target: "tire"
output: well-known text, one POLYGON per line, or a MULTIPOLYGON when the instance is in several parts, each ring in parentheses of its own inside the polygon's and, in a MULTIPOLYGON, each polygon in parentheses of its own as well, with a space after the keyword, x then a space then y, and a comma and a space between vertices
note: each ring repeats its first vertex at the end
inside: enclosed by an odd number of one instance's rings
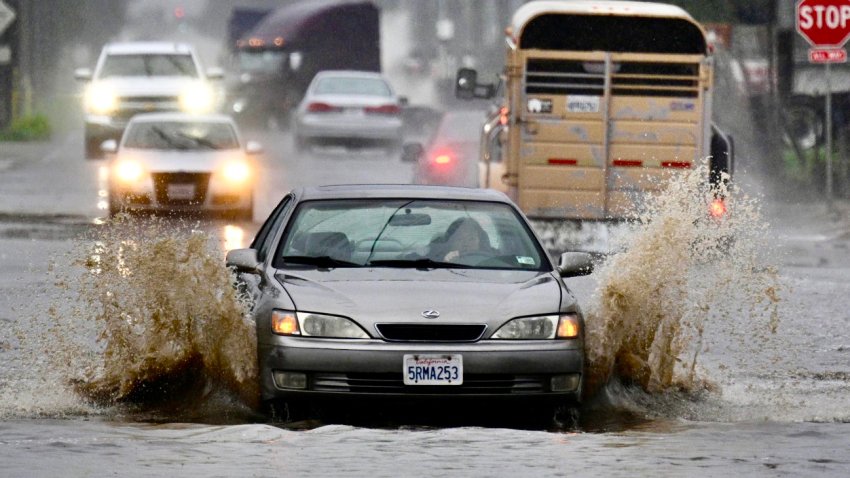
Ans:
POLYGON ((100 148, 100 144, 102 143, 99 138, 91 137, 87 134, 86 134, 84 143, 85 145, 84 149, 85 159, 90 160, 96 160, 103 159, 105 156, 103 152, 100 148))

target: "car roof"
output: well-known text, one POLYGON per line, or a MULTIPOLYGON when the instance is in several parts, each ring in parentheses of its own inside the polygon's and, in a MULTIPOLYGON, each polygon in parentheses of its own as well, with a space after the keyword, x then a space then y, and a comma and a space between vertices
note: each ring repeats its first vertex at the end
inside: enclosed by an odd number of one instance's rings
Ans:
POLYGON ((188 54, 193 53, 193 49, 191 45, 183 43, 173 42, 122 42, 120 43, 112 43, 108 44, 104 47, 104 51, 108 54, 114 54, 118 55, 125 54, 188 54))
POLYGON ((131 120, 133 122, 147 122, 170 121, 201 122, 218 122, 235 123, 231 116, 223 114, 195 114, 179 112, 154 112, 152 113, 142 113, 134 115, 131 120))
POLYGON ((504 193, 489 189, 423 185, 363 184, 348 184, 346 185, 332 185, 305 187, 294 190, 294 195, 302 201, 311 200, 338 199, 412 199, 463 200, 497 202, 514 205, 504 193))

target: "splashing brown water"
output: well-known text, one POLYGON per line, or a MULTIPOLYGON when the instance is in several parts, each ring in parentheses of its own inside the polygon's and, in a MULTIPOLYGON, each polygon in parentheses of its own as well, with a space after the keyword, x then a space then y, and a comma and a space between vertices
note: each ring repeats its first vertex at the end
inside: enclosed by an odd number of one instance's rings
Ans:
POLYGON ((233 287, 231 274, 224 265, 223 255, 208 235, 168 220, 140 220, 121 216, 98 230, 77 262, 86 270, 68 286, 76 292, 79 303, 74 312, 75 319, 89 325, 97 334, 98 347, 88 353, 89 363, 75 374, 72 383, 75 390, 85 398, 101 405, 128 402, 136 403, 169 401, 175 398, 190 403, 211 392, 224 388, 248 406, 256 406, 258 398, 256 360, 256 342, 253 321, 248 318, 245 300, 237 295, 233 287))
POLYGON ((698 373, 698 363, 703 344, 706 321, 729 322, 726 333, 733 334, 733 318, 747 317, 748 332, 737 335, 744 341, 775 333, 778 319, 778 277, 775 268, 768 266, 767 223, 762 219, 758 200, 725 190, 710 190, 705 184, 706 170, 698 169, 688 173, 651 200, 646 209, 617 242, 614 253, 597 268, 598 284, 588 308, 588 371, 585 394, 593 395, 613 377, 638 384, 649 393, 677 390, 691 391, 709 386, 698 373), (729 194, 729 212, 719 221, 708 216, 708 205, 716 193, 729 194))

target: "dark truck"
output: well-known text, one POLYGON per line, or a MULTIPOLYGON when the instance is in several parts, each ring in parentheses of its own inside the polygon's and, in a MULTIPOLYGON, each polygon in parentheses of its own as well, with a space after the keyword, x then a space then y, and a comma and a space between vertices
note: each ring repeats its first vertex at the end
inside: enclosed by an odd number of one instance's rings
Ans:
POLYGON ((236 41, 231 79, 228 86, 229 110, 242 124, 255 125, 276 124, 281 127, 288 127, 290 120, 290 114, 297 105, 315 74, 324 70, 338 70, 381 71, 380 56, 379 9, 370 1, 352 1, 346 2, 308 0, 284 6, 267 14, 249 31, 236 41))

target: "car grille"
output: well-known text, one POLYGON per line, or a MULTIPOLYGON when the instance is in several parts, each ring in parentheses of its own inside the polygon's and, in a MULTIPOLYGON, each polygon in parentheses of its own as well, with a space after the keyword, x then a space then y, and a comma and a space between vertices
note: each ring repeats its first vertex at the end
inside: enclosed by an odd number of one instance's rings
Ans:
POLYGON ((119 119, 128 120, 136 114, 145 112, 162 111, 179 111, 180 107, 178 96, 147 96, 145 97, 121 97, 118 101, 118 109, 113 116, 119 119))
POLYGON ((338 392, 384 394, 410 394, 415 395, 426 394, 449 395, 495 395, 518 394, 535 394, 547 392, 545 385, 545 376, 489 375, 464 375, 462 384, 451 386, 404 386, 402 373, 314 373, 312 379, 312 390, 327 392, 338 392))
POLYGON ((203 204, 205 201, 210 177, 211 173, 154 173, 152 176, 155 190, 156 202, 161 205, 182 205, 203 204), (168 196, 168 184, 190 184, 194 185, 194 197, 190 199, 170 199, 168 196))
POLYGON ((481 338, 486 328, 486 324, 377 324, 376 327, 378 331, 385 340, 394 341, 450 342, 474 342, 481 338))

